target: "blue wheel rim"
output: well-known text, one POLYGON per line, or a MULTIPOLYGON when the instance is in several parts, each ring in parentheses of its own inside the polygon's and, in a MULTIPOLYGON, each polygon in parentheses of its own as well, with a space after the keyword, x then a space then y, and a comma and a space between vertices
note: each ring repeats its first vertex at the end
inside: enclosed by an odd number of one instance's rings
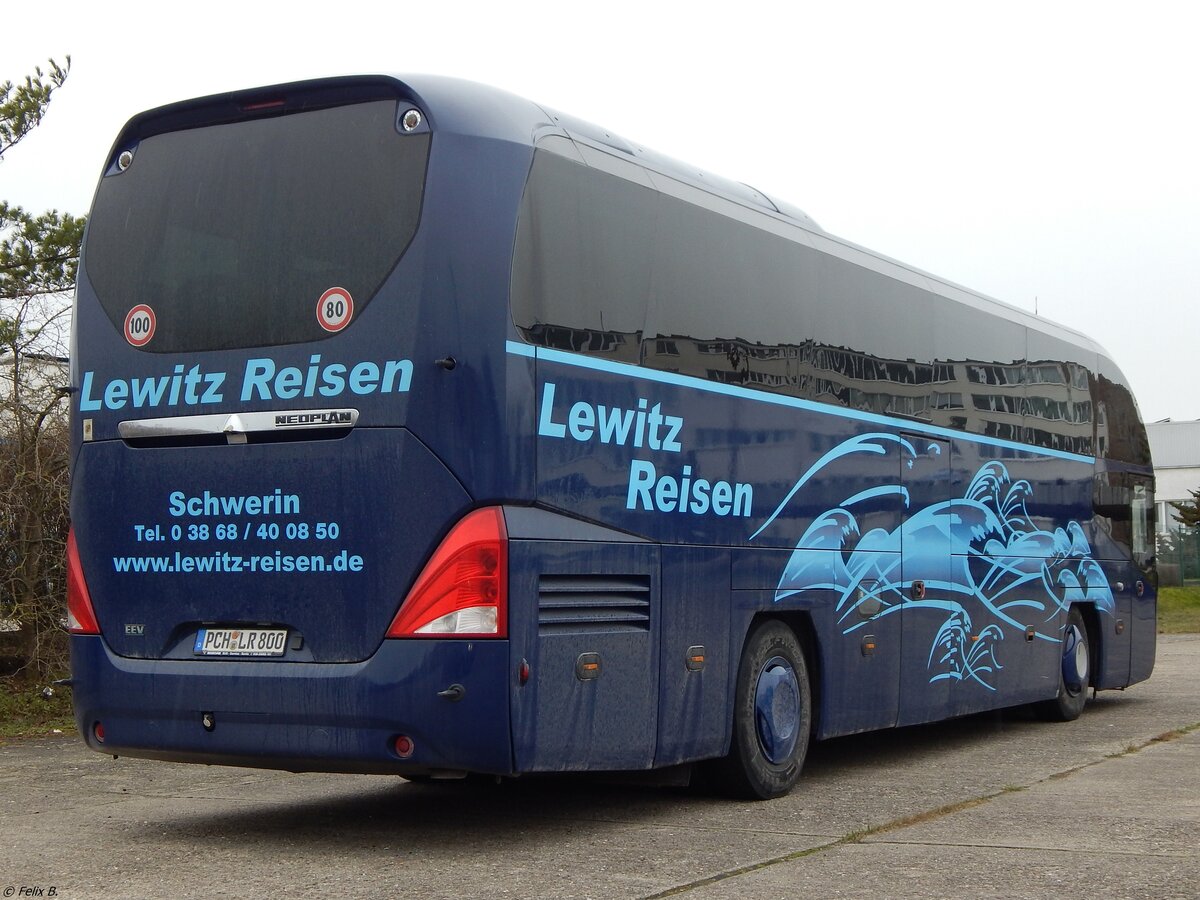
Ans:
POLYGON ((800 732, 801 716, 800 689, 796 674, 789 662, 782 657, 776 656, 767 661, 759 672, 755 692, 755 719, 758 742, 764 757, 772 764, 783 764, 791 758, 795 750, 800 732))
POLYGON ((1064 637, 1062 664, 1062 671, 1063 683, 1069 692, 1076 694, 1081 691, 1088 675, 1088 661, 1086 645, 1084 638, 1078 626, 1070 624, 1064 637))

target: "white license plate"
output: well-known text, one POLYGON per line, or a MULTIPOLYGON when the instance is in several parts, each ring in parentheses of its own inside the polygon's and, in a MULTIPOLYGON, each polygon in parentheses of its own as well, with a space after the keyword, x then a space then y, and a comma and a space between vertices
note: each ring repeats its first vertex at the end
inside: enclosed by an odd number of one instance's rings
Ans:
POLYGON ((282 656, 286 650, 287 636, 287 629, 237 628, 203 628, 198 631, 193 652, 200 655, 219 656, 282 656))

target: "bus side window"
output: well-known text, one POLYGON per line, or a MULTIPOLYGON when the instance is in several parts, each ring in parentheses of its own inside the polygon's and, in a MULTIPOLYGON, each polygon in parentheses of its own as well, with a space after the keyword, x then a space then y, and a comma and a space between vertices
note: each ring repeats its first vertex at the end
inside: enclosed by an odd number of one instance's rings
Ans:
POLYGON ((1097 475, 1094 487, 1093 504, 1098 523, 1115 541, 1128 547, 1133 561, 1143 568, 1151 564, 1155 555, 1154 540, 1154 499, 1152 482, 1147 478, 1128 473, 1111 471, 1097 475))
POLYGON ((1131 550, 1135 562, 1142 566, 1147 565, 1155 554, 1153 541, 1154 533, 1154 501, 1152 488, 1145 484, 1134 484, 1131 505, 1132 531, 1131 550))

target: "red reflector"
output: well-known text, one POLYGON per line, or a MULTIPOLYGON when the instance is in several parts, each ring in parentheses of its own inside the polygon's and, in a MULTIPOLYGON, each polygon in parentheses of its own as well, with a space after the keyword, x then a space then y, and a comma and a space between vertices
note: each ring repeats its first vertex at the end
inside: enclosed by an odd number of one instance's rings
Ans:
POLYGON ((100 634, 100 629, 96 618, 83 572, 73 528, 69 530, 66 547, 67 581, 68 630, 74 634, 100 634))
POLYGON ((407 759, 413 755, 415 748, 414 743, 410 737, 406 735, 401 735, 396 737, 394 744, 394 749, 396 753, 400 758, 407 759))
POLYGON ((502 637, 506 636, 507 538, 502 511, 496 506, 473 511, 457 523, 435 551, 402 604, 387 633, 387 637, 502 637))
POLYGON ((102 743, 104 742, 104 729, 101 722, 95 722, 93 726, 93 734, 97 742, 102 743))

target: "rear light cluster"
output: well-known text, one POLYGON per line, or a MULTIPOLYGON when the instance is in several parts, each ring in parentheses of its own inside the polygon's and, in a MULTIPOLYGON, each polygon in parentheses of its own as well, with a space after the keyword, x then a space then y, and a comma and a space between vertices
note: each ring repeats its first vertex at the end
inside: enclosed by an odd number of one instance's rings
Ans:
POLYGON ((506 637, 507 587, 507 535, 502 512, 497 506, 475 510, 458 522, 438 547, 422 571, 388 629, 387 637, 506 637))
POLYGON ((68 630, 73 634, 98 635, 100 631, 84 576, 73 528, 69 530, 66 547, 67 581, 68 630))

